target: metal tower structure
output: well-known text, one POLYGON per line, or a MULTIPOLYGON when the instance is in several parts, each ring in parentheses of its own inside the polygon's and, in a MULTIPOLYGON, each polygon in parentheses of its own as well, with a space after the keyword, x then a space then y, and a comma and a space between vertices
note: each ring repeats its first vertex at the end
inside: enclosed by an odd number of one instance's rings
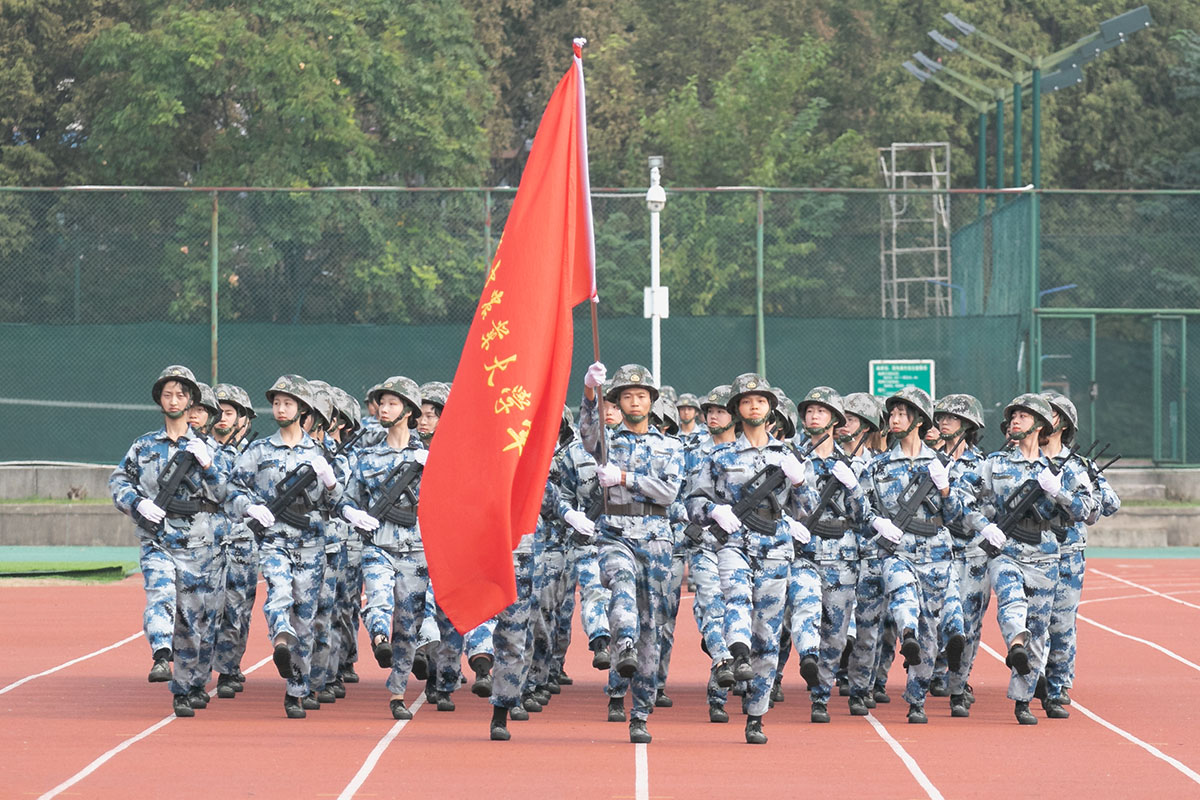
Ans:
POLYGON ((900 191, 923 190, 931 194, 889 194, 881 208, 881 316, 886 319, 952 315, 950 225, 950 147, 948 142, 905 143, 898 142, 878 149, 882 175, 888 189, 900 191))

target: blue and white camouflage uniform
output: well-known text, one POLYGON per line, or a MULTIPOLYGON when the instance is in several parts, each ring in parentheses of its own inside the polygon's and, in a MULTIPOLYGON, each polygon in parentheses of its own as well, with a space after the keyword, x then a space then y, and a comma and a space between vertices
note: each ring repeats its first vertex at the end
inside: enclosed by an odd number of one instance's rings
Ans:
MULTIPOLYGON (((1062 490, 1054 499, 1043 496, 1035 508, 1035 516, 1026 520, 1015 534, 1010 533, 1000 554, 989 560, 989 575, 997 600, 997 618, 1007 647, 1011 647, 1015 638, 1025 633, 1031 671, 1023 677, 1012 669, 1007 696, 1014 701, 1028 702, 1033 696, 1038 676, 1044 668, 1048 632, 1059 565, 1059 541, 1046 522, 1062 512, 1073 522, 1086 520, 1095 508, 1085 476, 1078 475, 1069 462, 1062 470, 1062 490)), ((1019 447, 993 453, 982 462, 979 502, 967 516, 967 528, 979 532, 1002 511, 1005 503, 1028 481, 1036 481, 1038 475, 1049 462, 1041 456, 1033 460, 1027 458, 1019 447)))
MULTIPOLYGON (((920 650, 920 663, 909 666, 904 699, 911 705, 923 706, 929 688, 935 657, 939 650, 939 631, 962 634, 962 612, 953 560, 951 536, 946 526, 960 519, 964 509, 961 495, 952 484, 945 498, 935 487, 917 510, 913 524, 908 525, 894 553, 884 558, 882 569, 885 590, 888 598, 888 612, 895 621, 898 632, 914 631, 920 650)), ((898 514, 900 495, 911 480, 920 481, 937 454, 922 442, 915 458, 907 457, 899 441, 892 449, 872 459, 860 479, 869 504, 866 513, 868 525, 878 516, 893 518, 898 514)), ((877 682, 885 676, 876 675, 877 682)))
MULTIPOLYGON (((252 533, 242 518, 225 515, 226 532, 222 539, 225 561, 224 584, 221 589, 222 599, 217 605, 219 609, 214 646, 213 670, 219 674, 235 675, 239 672, 247 644, 252 613, 256 598, 259 565, 257 547, 252 533)), ((226 477, 230 475, 239 453, 235 447, 227 445, 221 447, 222 472, 226 477)))
POLYGON ((665 616, 664 600, 669 588, 674 537, 664 508, 678 497, 683 475, 683 458, 678 441, 652 428, 645 434, 636 434, 623 423, 611 432, 603 425, 598 409, 598 397, 582 402, 579 427, 585 448, 598 460, 602 436, 608 436, 608 462, 627 473, 629 485, 608 488, 608 510, 597 521, 598 551, 602 584, 610 590, 609 625, 615 654, 628 644, 635 648, 639 664, 632 680, 633 703, 631 719, 646 720, 657 694, 658 644, 657 631, 665 616), (613 508, 635 505, 642 507, 656 506, 664 509, 659 513, 613 514, 613 508))
MULTIPOLYGON (((326 504, 320 509, 321 523, 325 537, 323 578, 318 598, 317 614, 314 620, 314 643, 311 674, 311 689, 320 692, 336 681, 344 650, 343 631, 339 625, 338 612, 338 599, 344 594, 347 575, 347 553, 346 544, 351 526, 335 510, 332 504, 326 504)), ((350 463, 347 455, 327 452, 326 457, 333 468, 336 481, 343 492, 350 478, 350 463)))
MULTIPOLYGON (((207 512, 184 515, 168 508, 166 516, 153 535, 137 526, 140 548, 140 563, 146 596, 143 619, 144 631, 152 653, 165 648, 174 651, 173 675, 168 687, 173 695, 187 694, 191 689, 203 689, 212 664, 202 661, 211 580, 210 573, 214 553, 217 515, 207 512)), ((158 480, 161 473, 178 451, 198 435, 190 428, 174 442, 162 427, 159 431, 147 433, 136 439, 109 478, 109 490, 117 509, 132 517, 136 506, 143 499, 153 500, 159 492, 158 480)), ((211 504, 225 492, 216 456, 207 469, 193 470, 198 487, 185 495, 211 504)))
MULTIPOLYGON (((781 511, 776 518, 773 533, 763 534, 744 526, 730 535, 716 555, 725 608, 724 623, 726 645, 732 647, 740 643, 750 649, 750 663, 754 673, 743 699, 745 714, 761 717, 767 711, 777 671, 793 548, 789 526, 781 511)), ((792 451, 789 445, 772 438, 760 449, 751 444, 743 433, 734 443, 714 450, 697 476, 688 502, 691 518, 702 525, 714 525, 711 513, 717 504, 734 505, 756 488, 748 482, 766 466, 778 466, 792 451)), ((779 509, 794 509, 794 492, 789 482, 785 481, 774 496, 779 509)))
MULTIPOLYGON (((851 696, 865 700, 871 699, 876 682, 876 668, 878 664, 887 606, 882 567, 885 554, 874 540, 874 532, 863 522, 857 529, 859 560, 855 602, 854 643, 848 663, 847 674, 851 696)), ((873 455, 859 453, 853 460, 853 471, 861 477, 873 455)), ((882 684, 887 680, 885 674, 877 681, 882 684)))
POLYGON ((574 586, 574 571, 568 567, 569 536, 571 529, 560 517, 561 494, 557 488, 562 482, 562 462, 567 450, 564 446, 556 454, 551 463, 549 479, 555 486, 555 507, 549 510, 535 534, 533 545, 534 559, 533 591, 535 600, 531 605, 532 654, 528 682, 531 691, 548 685, 558 669, 555 655, 559 652, 560 615, 569 593, 573 604, 574 586))
MULTIPOLYGON (((297 698, 309 695, 314 622, 323 573, 325 540, 318 509, 323 500, 336 502, 341 492, 339 484, 328 490, 319 479, 313 479, 304 494, 304 500, 295 510, 304 514, 308 523, 301 528, 279 520, 259 536, 259 561, 268 589, 264 610, 270 641, 274 642, 285 636, 292 651, 293 674, 287 685, 287 694, 297 698)), ((234 519, 241 519, 252 504, 267 505, 274 500, 278 484, 293 470, 323 456, 321 447, 305 432, 293 448, 285 444, 279 431, 269 437, 256 440, 237 459, 230 477, 227 511, 234 519)))
MULTIPOLYGON (((947 525, 952 537, 954 562, 963 612, 963 633, 966 639, 958 671, 949 670, 943 656, 939 654, 938 664, 943 668, 950 695, 959 695, 965 692, 980 643, 983 620, 989 604, 991 588, 988 566, 988 557, 981 547, 982 539, 967 527, 964 518, 947 525)), ((982 483, 981 471, 984 458, 978 448, 970 446, 950 466, 950 482, 958 490, 967 509, 975 507, 982 483)), ((950 637, 943 635, 943 642, 950 637)))
MULTIPOLYGON (((608 616, 611 593, 600 579, 598 549, 595 543, 582 543, 571 537, 571 556, 580 591, 580 616, 585 635, 590 643, 602 636, 610 636, 608 616)), ((600 489, 596 479, 596 461, 583 445, 582 440, 576 439, 569 444, 562 455, 559 471, 560 507, 559 512, 560 517, 570 510, 577 510, 586 514, 599 503, 600 489)))

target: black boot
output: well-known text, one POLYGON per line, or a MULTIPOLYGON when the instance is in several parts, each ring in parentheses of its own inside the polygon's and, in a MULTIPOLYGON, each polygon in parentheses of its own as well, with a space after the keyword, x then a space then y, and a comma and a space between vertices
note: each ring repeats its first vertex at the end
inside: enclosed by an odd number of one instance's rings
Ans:
POLYGON ((311 692, 301 699, 301 704, 304 709, 309 710, 320 710, 320 703, 315 692, 311 692))
POLYGON ((915 704, 910 704, 907 719, 910 724, 927 724, 927 717, 923 705, 915 704))
POLYGON ((235 697, 237 691, 236 688, 237 682, 233 675, 223 673, 218 676, 217 691, 218 698, 225 699, 231 699, 235 697))
POLYGON ((1030 710, 1028 702, 1016 701, 1015 706, 1015 716, 1020 725, 1037 725, 1037 719, 1030 710))
POLYGON ((471 687, 472 693, 483 698, 491 697, 493 687, 492 677, 490 673, 493 663, 492 655, 480 654, 469 659, 469 665, 476 675, 471 687))
POLYGON ((152 659, 152 667, 148 675, 148 682, 168 682, 171 678, 172 672, 170 663, 172 654, 170 649, 166 648, 162 648, 154 652, 152 659))
POLYGON ((1053 719, 1064 719, 1069 718, 1070 713, 1062 704, 1059 698, 1049 698, 1043 702, 1043 707, 1048 718, 1053 719))
POLYGON ((393 660, 391 645, 387 637, 384 637, 373 645, 373 653, 380 668, 391 669, 393 660))
POLYGON ((716 704, 714 703, 709 705, 709 719, 711 723, 725 723, 729 721, 729 717, 728 713, 722 705, 716 704))
POLYGON ((344 683, 359 683, 359 677, 355 671, 353 663, 348 662, 340 666, 339 673, 341 678, 344 683))
POLYGON ((396 720, 408 720, 412 719, 413 715, 412 711, 406 707, 403 699, 390 699, 389 706, 392 717, 396 720))
POLYGON ((195 712, 189 702, 186 694, 177 694, 173 696, 173 708, 175 716, 180 717, 194 717, 195 712))
POLYGON ((950 671, 956 672, 960 669, 962 657, 966 643, 966 638, 961 634, 953 634, 947 643, 945 650, 947 665, 950 671))
POLYGON ((272 658, 279 675, 285 680, 290 680, 293 675, 292 659, 290 649, 286 643, 280 642, 275 644, 272 658))
POLYGON ((500 706, 493 706, 493 714, 490 726, 490 739, 496 741, 509 741, 511 737, 510 733, 507 729, 507 718, 508 710, 500 706))
POLYGON ((624 722, 626 718, 624 707, 624 696, 620 697, 610 697, 608 703, 607 720, 610 722, 624 722))
POLYGON ((306 718, 306 712, 303 707, 300 698, 285 694, 284 701, 285 712, 287 717, 293 719, 306 718))
POLYGON ((733 662, 730 660, 726 660, 718 664, 714 672, 714 680, 717 685, 724 689, 728 689, 736 683, 733 670, 733 662))
POLYGON ((813 723, 830 723, 830 717, 826 704, 821 702, 813 702, 811 710, 810 721, 813 723))
POLYGON ((951 717, 970 717, 969 705, 964 694, 953 694, 950 698, 951 717))
POLYGON ((632 643, 628 643, 621 648, 618 654, 615 668, 619 676, 623 678, 630 679, 635 675, 638 665, 638 657, 635 649, 632 643))
POLYGON ((801 659, 800 668, 800 674, 805 681, 809 690, 816 688, 819 683, 819 676, 818 661, 816 656, 812 654, 808 654, 801 659))
POLYGON ((588 644, 593 653, 592 666, 597 669, 606 671, 610 668, 611 664, 610 656, 609 652, 610 640, 608 636, 601 635, 597 637, 588 644))
POLYGON ((1017 674, 1023 676, 1028 674, 1031 670, 1028 653, 1023 644, 1014 644, 1009 650, 1005 661, 1006 665, 1015 670, 1017 674))
POLYGON ((730 646, 730 652, 734 659, 733 669, 734 675, 736 681, 748 681, 752 679, 754 675, 753 670, 749 662, 750 656, 750 651, 748 646, 740 641, 730 646))
POLYGON ((203 687, 192 687, 187 694, 187 698, 190 705, 195 709, 202 709, 206 708, 210 698, 208 694, 204 691, 203 687))
POLYGON ((947 683, 945 679, 941 677, 933 677, 931 680, 928 695, 936 697, 944 697, 949 695, 949 691, 947 683))
POLYGON ((920 663, 920 648, 914 632, 910 629, 906 629, 903 633, 902 641, 900 652, 904 658, 904 666, 909 667, 914 666, 920 663))
POLYGON ((848 701, 849 713, 853 716, 867 716, 869 712, 863 697, 852 695, 848 701))
POLYGON ((641 719, 633 719, 630 723, 629 728, 630 742, 637 744, 647 744, 651 742, 651 736, 647 730, 646 721, 641 719))
POLYGON ((766 734, 763 732, 761 716, 748 716, 745 729, 745 738, 747 743, 752 744, 765 744, 768 740, 766 734))
POLYGON ((667 695, 663 689, 659 689, 654 703, 655 707, 662 708, 669 708, 673 706, 673 700, 667 695))

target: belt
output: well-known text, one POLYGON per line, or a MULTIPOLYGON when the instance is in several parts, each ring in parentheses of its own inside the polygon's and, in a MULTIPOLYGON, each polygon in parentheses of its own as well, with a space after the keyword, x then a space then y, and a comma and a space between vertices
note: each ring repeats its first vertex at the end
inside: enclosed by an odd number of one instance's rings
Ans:
POLYGON ((609 504, 607 510, 608 516, 658 516, 663 517, 667 516, 667 508, 661 505, 650 503, 633 502, 626 504, 609 504))
POLYGON ((810 532, 821 538, 828 539, 837 539, 842 537, 848 528, 848 526, 844 520, 838 519, 833 520, 824 520, 818 521, 809 525, 810 532))
POLYGON ((910 533, 920 537, 930 537, 936 535, 941 526, 941 518, 935 518, 931 521, 925 521, 913 519, 908 523, 904 529, 905 533, 910 533))

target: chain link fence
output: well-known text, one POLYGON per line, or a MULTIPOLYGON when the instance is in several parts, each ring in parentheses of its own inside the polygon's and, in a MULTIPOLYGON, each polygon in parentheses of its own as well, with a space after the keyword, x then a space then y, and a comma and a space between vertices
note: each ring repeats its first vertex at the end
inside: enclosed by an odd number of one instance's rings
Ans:
MULTIPOLYGON (((1188 374, 1198 375, 1197 342, 1188 350, 1190 310, 1200 309, 1200 273, 1194 255, 1200 231, 1200 193, 1006 193, 738 188, 670 190, 662 219, 661 281, 670 291, 670 317, 662 322, 664 379, 682 391, 702 392, 758 366, 793 396, 824 383, 847 393, 867 388, 869 359, 933 358, 937 365, 937 390, 974 392, 988 409, 989 444, 998 444, 999 409, 1033 382, 1061 389, 1079 405, 1084 439, 1101 433, 1125 454, 1178 464, 1200 457, 1200 442, 1187 449, 1187 430, 1200 431, 1197 411, 1186 404, 1188 374), (883 304, 891 250, 905 252, 906 307, 883 304), (893 223, 902 205, 917 222, 893 223)), ((115 462, 133 437, 158 423, 148 388, 164 364, 187 363, 201 379, 237 382, 265 405, 261 392, 280 374, 294 372, 327 380, 357 395, 389 374, 405 374, 418 380, 451 379, 490 258, 499 240, 514 193, 511 189, 166 189, 78 187, 64 190, 0 189, 0 406, 0 458, 115 462)), ((643 318, 643 288, 649 283, 649 223, 643 189, 594 191, 601 352, 608 363, 650 362, 650 321, 643 318)), ((576 384, 591 355, 588 310, 576 312, 576 384)))

